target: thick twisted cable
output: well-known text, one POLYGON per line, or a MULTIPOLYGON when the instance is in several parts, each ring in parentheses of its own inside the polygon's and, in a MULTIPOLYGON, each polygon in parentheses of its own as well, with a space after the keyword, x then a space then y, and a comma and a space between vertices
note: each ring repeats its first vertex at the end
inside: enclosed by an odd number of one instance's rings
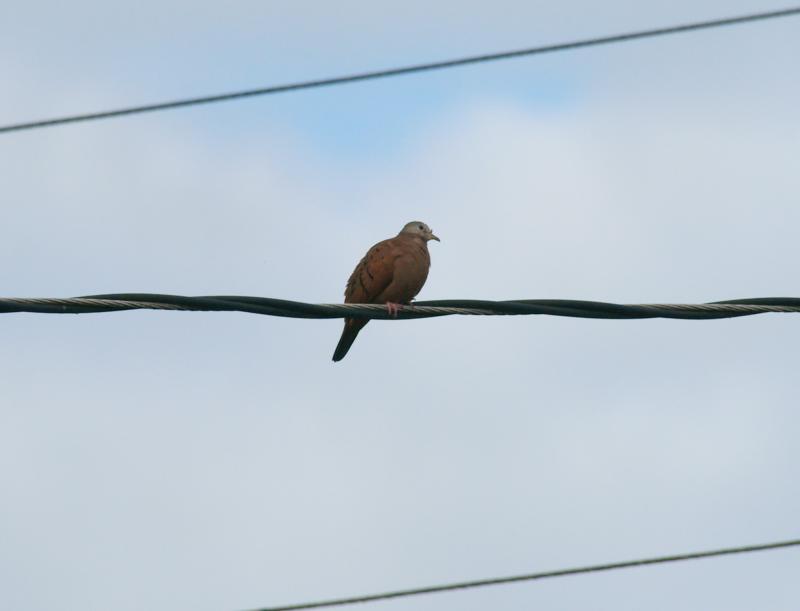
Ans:
MULTIPOLYGON (((608 319, 635 319, 658 318, 687 319, 719 319, 775 312, 800 313, 800 297, 740 299, 700 304, 619 304, 605 302, 549 299, 535 299, 500 301, 476 300, 444 300, 415 302, 399 311, 398 319, 413 319, 452 315, 546 315, 608 319)), ((132 293, 97 295, 72 298, 0 298, 0 313, 28 312, 35 313, 93 313, 140 309, 192 311, 235 311, 282 317, 319 319, 342 318, 392 319, 384 304, 315 304, 271 298, 244 296, 206 296, 192 297, 173 295, 132 293)))

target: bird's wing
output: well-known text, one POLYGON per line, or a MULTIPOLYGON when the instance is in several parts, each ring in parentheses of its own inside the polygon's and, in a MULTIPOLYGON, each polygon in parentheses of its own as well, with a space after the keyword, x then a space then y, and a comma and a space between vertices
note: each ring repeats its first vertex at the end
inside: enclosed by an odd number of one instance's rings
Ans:
POLYGON ((348 280, 345 292, 345 303, 373 303, 378 296, 390 285, 393 279, 395 270, 395 262, 399 254, 392 238, 378 243, 369 250, 356 267, 348 280))

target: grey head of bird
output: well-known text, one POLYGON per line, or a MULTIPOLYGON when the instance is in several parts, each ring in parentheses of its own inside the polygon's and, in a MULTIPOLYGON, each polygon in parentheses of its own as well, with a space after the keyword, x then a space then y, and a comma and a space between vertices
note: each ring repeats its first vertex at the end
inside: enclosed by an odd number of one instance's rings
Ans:
POLYGON ((400 234, 408 234, 422 238, 426 242, 432 240, 441 241, 432 231, 428 225, 420 221, 411 221, 406 224, 401 231, 400 234))

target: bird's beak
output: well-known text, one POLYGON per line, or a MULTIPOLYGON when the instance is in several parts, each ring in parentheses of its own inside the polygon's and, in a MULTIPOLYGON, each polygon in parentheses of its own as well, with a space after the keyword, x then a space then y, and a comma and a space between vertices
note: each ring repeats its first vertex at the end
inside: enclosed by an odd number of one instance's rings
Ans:
POLYGON ((436 234, 431 233, 429 237, 429 240, 434 240, 439 242, 441 241, 440 238, 435 235, 436 234))

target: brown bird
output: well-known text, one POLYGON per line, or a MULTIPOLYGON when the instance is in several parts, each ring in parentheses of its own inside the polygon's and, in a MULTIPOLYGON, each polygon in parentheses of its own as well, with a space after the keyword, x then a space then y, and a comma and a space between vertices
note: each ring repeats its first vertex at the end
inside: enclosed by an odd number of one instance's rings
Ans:
MULTIPOLYGON (((417 295, 425 283, 430 265, 430 258, 426 242, 432 240, 441 241, 424 222, 413 221, 406 224, 397 236, 375 244, 361 260, 349 278, 345 291, 345 303, 385 303, 389 313, 395 317, 402 305, 407 304, 417 295)), ((339 361, 344 358, 360 331, 367 324, 368 319, 345 318, 344 329, 333 355, 333 361, 339 361)))

